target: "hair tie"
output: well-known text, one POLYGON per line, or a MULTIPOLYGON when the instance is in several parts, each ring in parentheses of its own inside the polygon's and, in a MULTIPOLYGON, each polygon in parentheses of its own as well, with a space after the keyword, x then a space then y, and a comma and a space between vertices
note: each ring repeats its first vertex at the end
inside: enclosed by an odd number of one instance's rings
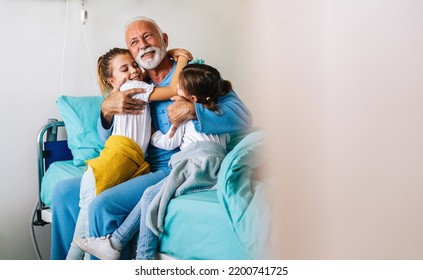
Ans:
POLYGON ((211 98, 210 97, 206 97, 206 101, 210 102, 211 100, 211 98))

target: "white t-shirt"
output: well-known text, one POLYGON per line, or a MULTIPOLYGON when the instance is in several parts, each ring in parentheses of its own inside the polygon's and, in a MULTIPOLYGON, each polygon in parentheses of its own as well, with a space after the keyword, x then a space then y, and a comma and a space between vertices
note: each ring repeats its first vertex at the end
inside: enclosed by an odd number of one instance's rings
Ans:
POLYGON ((178 147, 182 150, 190 144, 194 142, 203 141, 212 141, 223 146, 226 150, 226 146, 230 139, 229 134, 210 134, 200 133, 195 130, 194 122, 188 121, 177 128, 176 132, 172 138, 168 136, 172 128, 172 126, 167 134, 163 134, 160 130, 156 131, 151 137, 151 143, 156 147, 167 150, 172 150, 178 147))
MULTIPOLYGON (((112 135, 118 135, 125 136, 132 139, 140 146, 144 153, 146 152, 150 140, 151 134, 151 122, 150 109, 148 103, 144 109, 143 113, 138 115, 114 115, 114 126, 112 131, 112 135)), ((122 85, 120 89, 122 91, 134 88, 142 88, 147 91, 144 93, 134 95, 133 97, 137 99, 144 100, 145 102, 149 102, 149 97, 152 92, 155 86, 142 81, 129 80, 122 85)))

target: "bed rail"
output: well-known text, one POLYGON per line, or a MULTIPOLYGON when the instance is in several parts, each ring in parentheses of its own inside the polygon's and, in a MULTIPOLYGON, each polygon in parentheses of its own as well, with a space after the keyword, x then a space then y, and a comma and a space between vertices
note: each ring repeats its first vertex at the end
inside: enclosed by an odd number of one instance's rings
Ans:
POLYGON ((51 213, 49 208, 42 202, 41 193, 42 181, 46 171, 51 164, 56 161, 67 160, 72 159, 72 155, 70 150, 67 145, 67 140, 58 140, 59 128, 65 126, 64 122, 56 119, 48 119, 47 123, 41 127, 37 136, 37 151, 38 173, 38 195, 30 219, 30 228, 33 244, 38 258, 42 260, 34 231, 34 226, 43 226, 51 223, 51 213))
POLYGON ((70 159, 73 158, 67 145, 67 141, 65 140, 58 141, 58 133, 59 127, 64 127, 65 125, 63 121, 59 121, 56 119, 48 119, 48 121, 40 130, 37 137, 37 144, 38 150, 37 154, 38 158, 38 201, 37 218, 34 222, 34 225, 44 225, 49 222, 45 222, 42 218, 41 211, 46 208, 46 207, 41 199, 41 189, 42 179, 44 175, 50 164, 54 162, 54 161, 70 159))

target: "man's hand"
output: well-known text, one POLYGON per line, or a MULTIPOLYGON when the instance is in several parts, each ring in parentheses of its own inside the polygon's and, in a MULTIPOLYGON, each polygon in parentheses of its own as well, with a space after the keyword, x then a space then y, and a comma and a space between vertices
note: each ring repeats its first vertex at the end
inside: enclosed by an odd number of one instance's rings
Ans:
POLYGON ((114 115, 123 114, 132 114, 136 115, 141 114, 146 104, 147 103, 142 100, 132 98, 132 96, 138 93, 144 93, 146 90, 139 88, 130 89, 122 92, 118 89, 127 81, 123 80, 110 92, 108 97, 104 100, 101 106, 101 112, 103 119, 106 123, 103 122, 103 127, 108 128, 112 125, 114 115))
POLYGON ((194 120, 197 118, 194 104, 183 97, 179 96, 174 96, 170 99, 175 102, 168 107, 168 115, 170 123, 173 125, 172 129, 170 132, 169 137, 173 137, 176 130, 180 125, 190 120, 194 120))

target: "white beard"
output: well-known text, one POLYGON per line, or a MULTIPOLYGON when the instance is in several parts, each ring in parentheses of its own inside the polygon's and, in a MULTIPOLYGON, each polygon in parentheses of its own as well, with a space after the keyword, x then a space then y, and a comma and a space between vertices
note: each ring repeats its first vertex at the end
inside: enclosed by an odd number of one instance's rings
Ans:
POLYGON ((160 48, 154 47, 148 47, 148 48, 144 50, 140 50, 135 60, 139 66, 143 68, 148 70, 156 68, 162 61, 165 56, 166 56, 167 52, 165 47, 163 43, 160 48), (146 60, 142 60, 142 55, 151 51, 155 51, 154 53, 154 57, 146 60))

